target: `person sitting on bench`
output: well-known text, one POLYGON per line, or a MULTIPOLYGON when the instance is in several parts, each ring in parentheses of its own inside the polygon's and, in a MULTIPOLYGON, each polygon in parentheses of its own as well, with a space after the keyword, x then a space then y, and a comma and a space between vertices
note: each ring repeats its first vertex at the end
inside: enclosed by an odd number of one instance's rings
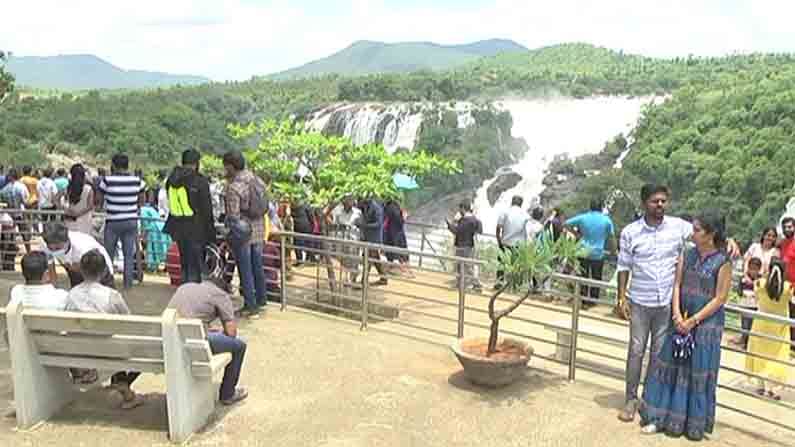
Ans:
POLYGON ((22 273, 25 280, 24 284, 15 285, 11 290, 11 300, 21 295, 21 301, 25 307, 49 310, 63 311, 66 307, 68 291, 54 287, 54 279, 48 275, 48 262, 47 255, 41 251, 32 251, 23 256, 21 263, 22 273))
POLYGON ((246 388, 237 388, 247 344, 237 336, 237 325, 234 308, 230 295, 232 287, 221 278, 212 277, 203 279, 201 283, 189 282, 181 285, 176 291, 167 307, 176 310, 179 317, 200 319, 204 324, 207 330, 207 339, 213 354, 232 353, 232 361, 226 366, 220 389, 220 402, 225 405, 231 405, 245 399, 248 394, 246 388), (216 328, 211 328, 209 324, 218 319, 223 325, 222 331, 216 328))
MULTIPOLYGON (((100 251, 95 249, 84 254, 80 260, 80 268, 84 281, 69 291, 66 307, 66 311, 127 315, 131 313, 125 301, 119 292, 102 284, 101 280, 106 275, 108 270, 105 257, 100 251)), ((120 394, 124 400, 120 406, 124 409, 131 409, 143 404, 143 399, 131 390, 131 385, 140 374, 139 372, 122 371, 112 375, 110 388, 120 394)), ((76 381, 83 383, 91 383, 97 380, 97 372, 93 370, 76 370, 72 369, 76 381)))

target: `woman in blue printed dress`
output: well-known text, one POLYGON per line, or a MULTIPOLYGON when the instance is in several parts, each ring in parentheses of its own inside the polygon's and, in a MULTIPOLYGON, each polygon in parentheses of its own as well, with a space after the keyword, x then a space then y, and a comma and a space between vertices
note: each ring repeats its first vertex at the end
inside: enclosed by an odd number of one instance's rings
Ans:
POLYGON ((697 441, 703 439, 705 433, 712 433, 715 424, 716 392, 721 353, 721 342, 725 318, 724 307, 731 287, 732 271, 729 257, 725 251, 725 223, 717 214, 706 214, 694 220, 692 237, 695 247, 687 248, 680 258, 677 270, 672 306, 673 324, 666 337, 663 348, 655 362, 644 389, 641 419, 644 433, 663 432, 671 436, 685 436, 691 440, 697 441), (688 334, 692 335, 694 345, 688 355, 682 356, 675 341, 684 339, 688 334))

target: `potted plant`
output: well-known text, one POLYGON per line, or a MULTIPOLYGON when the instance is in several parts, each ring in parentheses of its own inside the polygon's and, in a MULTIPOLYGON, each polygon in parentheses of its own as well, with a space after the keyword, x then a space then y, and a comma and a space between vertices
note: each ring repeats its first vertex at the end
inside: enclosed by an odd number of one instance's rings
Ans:
POLYGON ((499 255, 497 261, 504 273, 503 282, 490 298, 488 306, 488 314, 491 321, 489 338, 485 339, 481 337, 460 339, 452 345, 452 349, 464 368, 464 375, 475 384, 493 387, 508 385, 521 376, 526 368, 533 351, 527 343, 513 338, 499 338, 499 321, 515 310, 537 290, 537 285, 543 283, 554 271, 574 272, 578 265, 577 259, 584 255, 583 248, 575 239, 564 236, 553 242, 550 237, 543 237, 535 241, 519 245, 512 250, 506 250, 499 255), (496 308, 498 299, 508 290, 527 290, 502 310, 496 308))

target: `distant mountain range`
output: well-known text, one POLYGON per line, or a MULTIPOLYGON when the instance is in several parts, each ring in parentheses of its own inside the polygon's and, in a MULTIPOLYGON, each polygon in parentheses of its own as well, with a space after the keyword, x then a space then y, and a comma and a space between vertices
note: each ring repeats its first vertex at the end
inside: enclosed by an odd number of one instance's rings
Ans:
POLYGON ((135 70, 124 70, 94 55, 60 55, 44 57, 25 56, 21 57, 13 56, 8 61, 7 68, 15 77, 18 85, 33 88, 71 90, 100 89, 125 89, 167 87, 177 85, 193 85, 210 82, 206 77, 135 70))
POLYGON ((527 48, 511 40, 493 39, 460 45, 443 45, 427 42, 388 43, 368 41, 359 41, 332 55, 301 66, 267 76, 266 78, 280 80, 313 77, 329 74, 352 75, 361 75, 377 73, 411 72, 421 70, 441 70, 459 66, 483 57, 493 56, 504 53, 527 52, 527 48))

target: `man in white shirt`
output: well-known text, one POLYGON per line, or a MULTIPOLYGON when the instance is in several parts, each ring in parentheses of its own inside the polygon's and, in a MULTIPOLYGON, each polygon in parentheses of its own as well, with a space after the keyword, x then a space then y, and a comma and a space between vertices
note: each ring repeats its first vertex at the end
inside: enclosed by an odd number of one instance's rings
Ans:
POLYGON ((536 237, 543 229, 543 224, 540 222, 543 218, 543 208, 537 207, 532 210, 531 215, 531 219, 527 223, 526 227, 527 237, 529 241, 535 241, 536 237))
MULTIPOLYGON (((78 285, 84 281, 81 271, 80 263, 82 256, 92 250, 97 250, 105 259, 107 269, 100 282, 106 286, 113 288, 113 268, 111 259, 103 245, 87 234, 68 230, 62 222, 51 222, 46 225, 43 236, 46 246, 44 250, 50 261, 57 261, 66 269, 70 280, 70 288, 78 285)), ((53 280, 56 276, 55 269, 55 262, 50 263, 50 274, 53 280)))
MULTIPOLYGON (((511 250, 523 243, 527 243, 527 225, 531 218, 526 211, 522 209, 523 199, 521 196, 513 196, 512 201, 511 208, 499 216, 496 231, 496 236, 499 248, 503 251, 511 250)), ((497 283, 494 288, 500 289, 504 273, 504 271, 500 268, 497 272, 497 283)))
MULTIPOLYGON (((334 230, 332 234, 335 238, 357 241, 361 240, 360 230, 356 223, 362 219, 362 214, 360 209, 354 206, 354 201, 352 196, 347 196, 343 199, 343 203, 332 210, 332 221, 334 226, 334 230)), ((355 248, 346 245, 342 247, 340 261, 343 267, 349 274, 351 283, 356 283, 358 275, 359 255, 359 250, 355 248)), ((347 282, 344 277, 342 281, 347 282)))
POLYGON ((23 256, 21 263, 22 273, 26 283, 14 286, 11 290, 11 299, 20 298, 24 307, 62 311, 66 308, 68 292, 64 290, 55 288, 52 279, 48 274, 48 264, 47 255, 40 251, 33 251, 23 256))
MULTIPOLYGON (((39 180, 37 185, 39 209, 43 211, 56 211, 56 206, 55 199, 58 193, 58 187, 52 179, 53 172, 53 168, 47 168, 43 170, 42 176, 39 180)), ((54 219, 54 214, 49 214, 42 216, 43 223, 54 219)))

